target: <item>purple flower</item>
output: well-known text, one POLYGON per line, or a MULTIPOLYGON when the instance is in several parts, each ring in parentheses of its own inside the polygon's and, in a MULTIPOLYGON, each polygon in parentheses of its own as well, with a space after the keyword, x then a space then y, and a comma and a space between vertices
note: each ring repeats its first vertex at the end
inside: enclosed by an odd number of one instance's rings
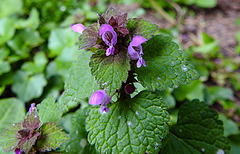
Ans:
POLYGON ((29 107, 29 111, 30 115, 35 109, 36 111, 35 103, 32 103, 30 109, 29 107))
POLYGON ((106 51, 106 56, 109 56, 110 54, 113 55, 114 53, 115 48, 113 47, 116 45, 117 41, 117 35, 113 28, 112 26, 111 28, 111 26, 107 24, 103 24, 101 27, 100 32, 99 30, 99 34, 102 38, 102 39, 109 47, 106 51))
POLYGON ((141 66, 142 65, 146 67, 146 65, 144 59, 142 58, 143 52, 141 44, 145 42, 146 41, 148 40, 146 39, 141 36, 136 36, 134 37, 133 38, 128 47, 128 52, 130 56, 131 60, 138 60, 137 63, 137 67, 140 68, 141 66))
POLYGON ((99 90, 95 92, 94 92, 90 99, 89 104, 92 105, 98 105, 102 106, 100 108, 102 113, 109 112, 109 107, 105 106, 111 101, 111 97, 108 96, 104 90, 99 90))
POLYGON ((18 148, 16 149, 15 150, 15 154, 22 154, 22 151, 18 148))
POLYGON ((74 31, 79 33, 82 34, 85 29, 86 29, 84 25, 79 23, 80 24, 77 24, 71 25, 71 29, 74 31))

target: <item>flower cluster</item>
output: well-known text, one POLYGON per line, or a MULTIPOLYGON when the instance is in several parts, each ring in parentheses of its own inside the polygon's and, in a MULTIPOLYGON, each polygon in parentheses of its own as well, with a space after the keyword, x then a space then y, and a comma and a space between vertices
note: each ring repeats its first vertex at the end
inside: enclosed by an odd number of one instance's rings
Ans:
MULTIPOLYGON (((99 15, 98 25, 92 25, 86 28, 83 24, 79 23, 71 26, 72 30, 81 34, 80 38, 88 37, 87 41, 82 45, 81 49, 86 49, 94 46, 100 49, 106 50, 105 54, 107 57, 116 55, 123 50, 127 51, 130 60, 137 61, 136 64, 137 68, 139 68, 143 65, 146 68, 146 64, 143 58, 143 49, 141 44, 147 41, 144 37, 137 35, 132 36, 127 28, 127 13, 123 13, 119 11, 111 10, 107 11, 104 15, 99 15)), ((109 107, 105 106, 111 101, 111 97, 107 95, 104 90, 99 90, 94 93, 91 97, 89 103, 91 105, 99 105, 102 113, 109 112, 109 107)), ((124 88, 125 93, 129 95, 134 92, 135 88, 133 84, 129 84, 124 88)))

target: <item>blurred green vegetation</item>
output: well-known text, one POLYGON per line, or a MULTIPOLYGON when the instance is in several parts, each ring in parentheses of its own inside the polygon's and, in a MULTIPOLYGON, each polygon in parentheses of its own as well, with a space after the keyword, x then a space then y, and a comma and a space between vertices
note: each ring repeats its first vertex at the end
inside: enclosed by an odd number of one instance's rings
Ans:
MULTIPOLYGON (((97 14, 102 13, 106 10, 109 4, 120 5, 123 7, 133 4, 138 4, 137 9, 128 12, 130 17, 136 17, 147 14, 151 10, 161 14, 168 20, 176 21, 177 15, 173 4, 179 5, 182 10, 190 14, 193 12, 187 7, 193 5, 203 8, 211 8, 217 6, 217 0, 175 0, 171 1, 143 0, 49 0, 1 0, 0 3, 0 102, 0 109, 6 107, 6 103, 19 105, 19 115, 26 111, 21 107, 24 105, 28 108, 31 103, 38 103, 50 95, 57 99, 61 96, 64 84, 64 79, 68 76, 68 71, 72 63, 79 53, 76 43, 79 34, 71 31, 70 25, 77 23, 82 23, 86 26, 96 21, 98 17, 97 14)), ((198 99, 205 102, 210 106, 216 106, 216 104, 221 106, 221 113, 220 118, 224 124, 225 130, 224 134, 230 139, 232 146, 232 153, 236 153, 240 149, 239 132, 240 123, 233 122, 234 116, 240 117, 240 107, 234 101, 235 92, 240 91, 240 75, 239 68, 240 62, 232 57, 226 57, 220 52, 219 41, 214 39, 206 33, 202 32, 198 45, 193 44, 185 50, 188 54, 191 61, 201 75, 200 79, 189 84, 180 87, 174 90, 170 89, 165 92, 158 92, 162 95, 164 100, 169 103, 169 110, 172 114, 172 124, 176 118, 179 105, 186 100, 198 99), (229 114, 230 110, 234 113, 229 114)), ((161 29, 156 33, 159 33, 171 36, 176 42, 178 37, 191 37, 180 34, 179 24, 167 29, 161 29)), ((240 31, 235 36, 238 44, 235 48, 236 54, 240 54, 240 31)), ((8 119, 12 123, 17 121, 20 117, 13 119, 8 119)), ((239 18, 235 24, 240 26, 239 18)), ((9 106, 13 112, 16 108, 9 106)), ((142 88, 140 84, 135 86, 139 88, 142 88)), ((0 115, 0 120, 5 114, 0 115)))

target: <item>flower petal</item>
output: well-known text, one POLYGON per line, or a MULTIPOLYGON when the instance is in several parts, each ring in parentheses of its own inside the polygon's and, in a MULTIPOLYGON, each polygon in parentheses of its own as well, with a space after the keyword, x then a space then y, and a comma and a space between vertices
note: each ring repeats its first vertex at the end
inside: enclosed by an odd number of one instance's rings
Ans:
POLYGON ((109 103, 111 101, 111 97, 108 96, 104 90, 99 90, 95 92, 94 93, 91 97, 89 101, 89 104, 92 105, 105 105, 109 103))
POLYGON ((132 46, 138 46, 145 42, 146 41, 148 40, 141 36, 135 36, 134 38, 133 36, 132 42, 129 44, 132 46))
POLYGON ((104 99, 104 95, 101 91, 101 90, 95 92, 94 93, 91 97, 89 101, 89 104, 92 105, 101 105, 104 99))
POLYGON ((74 31, 79 33, 82 34, 85 29, 86 29, 84 25, 79 23, 80 24, 77 24, 71 25, 71 29, 74 31))
POLYGON ((105 106, 101 106, 100 109, 102 113, 108 113, 110 109, 108 108, 110 107, 105 106))
POLYGON ((112 46, 110 46, 106 51, 106 56, 113 55, 114 55, 114 50, 116 49, 112 46))
POLYGON ((114 31, 113 28, 112 26, 111 28, 111 26, 107 24, 103 24, 101 27, 100 32, 99 30, 99 34, 100 36, 107 31, 114 31))
POLYGON ((138 60, 139 58, 139 53, 133 49, 133 47, 129 45, 128 48, 128 52, 130 56, 131 60, 138 60))
POLYGON ((116 45, 117 41, 117 35, 115 31, 107 31, 103 33, 102 38, 105 43, 109 46, 113 46, 116 45))

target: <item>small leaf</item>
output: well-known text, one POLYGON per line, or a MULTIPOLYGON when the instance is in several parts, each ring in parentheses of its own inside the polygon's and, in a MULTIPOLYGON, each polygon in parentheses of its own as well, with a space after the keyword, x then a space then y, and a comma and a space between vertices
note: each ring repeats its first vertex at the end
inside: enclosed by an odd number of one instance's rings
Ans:
POLYGON ((121 99, 115 103, 110 106, 110 111, 105 114, 101 114, 99 108, 92 108, 86 120, 86 128, 89 133, 88 138, 90 144, 95 144, 96 149, 101 153, 157 153, 160 149, 162 145, 162 140, 167 134, 168 130, 169 114, 168 115, 166 104, 161 101, 156 95, 148 91, 143 91, 131 99, 121 99))
POLYGON ((19 139, 18 141, 17 134, 18 130, 22 129, 22 127, 21 123, 14 123, 10 128, 5 130, 6 131, 1 132, 0 137, 0 145, 4 151, 9 152, 13 150, 17 147, 18 143, 19 139))
POLYGON ((150 39, 146 44, 142 44, 144 53, 143 58, 146 62, 147 67, 142 67, 136 70, 139 80, 144 87, 147 87, 152 90, 163 90, 167 88, 167 87, 174 88, 178 87, 181 84, 186 84, 193 80, 198 79, 199 76, 197 72, 194 68, 192 64, 187 61, 188 58, 187 54, 180 50, 177 44, 171 41, 170 37, 162 35, 156 35, 150 39))
POLYGON ((70 139, 68 138, 66 133, 62 131, 62 128, 58 127, 55 123, 51 122, 50 123, 46 123, 42 125, 41 130, 41 135, 39 139, 37 141, 36 145, 38 150, 43 151, 41 152, 47 151, 58 148, 61 144, 65 143, 65 142, 70 139))
POLYGON ((84 154, 89 153, 93 154, 96 153, 95 148, 94 146, 90 146, 90 145, 87 140, 87 132, 85 129, 85 120, 89 113, 89 109, 90 108, 86 107, 85 108, 77 110, 71 118, 71 123, 72 129, 70 133, 70 140, 63 145, 63 148, 66 152, 76 154, 84 154))
POLYGON ((1 0, 0 3, 0 18, 10 15, 17 13, 21 13, 23 11, 22 6, 23 8, 23 4, 22 0, 1 0))
POLYGON ((222 121, 218 120, 218 116, 217 112, 209 108, 206 104, 202 103, 197 100, 191 102, 187 102, 182 106, 180 107, 178 115, 178 120, 177 124, 170 127, 170 132, 167 137, 163 144, 166 144, 160 153, 166 154, 164 153, 192 153, 196 154, 205 153, 215 153, 218 151, 224 151, 224 153, 229 153, 230 148, 228 140, 223 135, 223 128, 222 121))
POLYGON ((25 108, 24 103, 19 100, 15 98, 5 98, 0 100, 0 132, 7 128, 14 123, 20 121, 24 119, 25 113, 25 108))
POLYGON ((63 109, 61 109, 59 104, 57 103, 55 103, 55 101, 53 97, 51 97, 44 99, 38 106, 37 104, 38 113, 40 120, 41 125, 47 122, 53 122, 57 123, 59 122, 61 117, 63 113, 63 109))
POLYGON ((38 129, 39 125, 40 127, 40 122, 38 114, 36 110, 34 110, 29 114, 27 116, 24 120, 22 124, 23 128, 27 129, 32 131, 38 129))
POLYGON ((217 86, 211 86, 213 87, 208 87, 206 93, 206 103, 210 105, 212 105, 215 101, 220 100, 224 100, 231 99, 233 96, 233 91, 231 89, 217 86))
POLYGON ((13 37, 15 32, 14 22, 15 21, 10 18, 3 18, 1 19, 0 20, 0 26, 1 24, 0 31, 0 45, 4 44, 5 43, 13 37))
POLYGON ((4 61, 0 60, 0 75, 1 75, 10 71, 11 69, 11 67, 8 61, 4 61))
POLYGON ((26 102, 34 98, 35 98, 39 97, 42 93, 43 92, 43 88, 46 84, 46 80, 43 74, 39 74, 32 76, 28 76, 25 72, 21 71, 19 71, 15 74, 14 78, 14 82, 12 87, 12 91, 16 93, 19 98, 23 101, 26 102))
POLYGON ((49 56, 52 57, 54 57, 61 54, 64 49, 64 48, 74 46, 76 43, 77 34, 76 34, 68 29, 64 28, 60 29, 55 29, 50 32, 50 35, 48 41, 48 47, 50 50, 49 56))
POLYGON ((126 53, 127 52, 121 51, 119 54, 111 56, 105 56, 105 50, 100 50, 102 51, 99 51, 91 57, 91 60, 89 65, 91 68, 91 72, 93 76, 95 76, 96 81, 101 85, 109 96, 112 96, 116 91, 116 90, 121 88, 122 82, 126 82, 128 75, 128 71, 130 70, 130 66, 128 57, 126 53))
POLYGON ((127 27, 129 31, 129 33, 132 37, 137 36, 141 36, 147 39, 150 39, 155 32, 159 29, 157 25, 150 22, 141 18, 133 18, 129 19, 129 20, 127 24, 127 27))
POLYGON ((29 29, 23 29, 25 30, 21 30, 12 40, 8 41, 8 45, 10 46, 12 50, 14 50, 16 54, 24 58, 28 57, 31 50, 30 49, 39 45, 43 42, 43 40, 40 36, 40 35, 38 31, 34 31, 29 29))
POLYGON ((93 76, 91 76, 91 74, 89 64, 90 56, 93 54, 89 52, 80 51, 80 54, 77 59, 72 65, 69 72, 69 75, 66 80, 64 88, 65 90, 63 94, 62 101, 63 104, 66 104, 70 101, 76 101, 78 102, 83 99, 87 97, 89 97, 97 90, 99 86, 96 83, 93 76))
POLYGON ((24 153, 29 153, 29 152, 32 148, 34 144, 35 146, 36 141, 40 134, 37 132, 35 132, 31 137, 31 138, 24 140, 23 140, 18 143, 19 145, 17 146, 21 149, 19 150, 26 152, 24 153))
POLYGON ((88 26, 79 37, 78 40, 79 49, 85 49, 90 47, 96 44, 99 34, 100 27, 96 24, 94 24, 89 26, 88 26))
POLYGON ((107 22, 107 24, 112 16, 114 17, 119 16, 117 15, 121 12, 119 11, 113 7, 109 7, 106 11, 102 16, 105 20, 107 22))

